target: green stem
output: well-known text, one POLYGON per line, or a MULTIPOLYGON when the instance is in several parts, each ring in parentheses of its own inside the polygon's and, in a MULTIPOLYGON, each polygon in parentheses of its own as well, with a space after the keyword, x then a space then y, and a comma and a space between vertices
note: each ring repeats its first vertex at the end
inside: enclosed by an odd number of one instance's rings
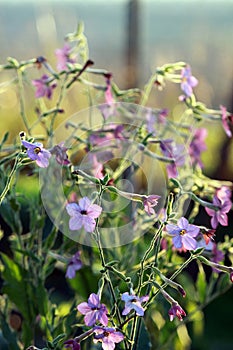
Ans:
POLYGON ((19 67, 17 70, 18 81, 19 91, 20 110, 20 114, 24 123, 26 129, 29 135, 31 135, 31 129, 30 129, 28 121, 26 116, 25 109, 24 95, 23 88, 23 82, 22 73, 19 67))
POLYGON ((19 155, 18 155, 15 160, 13 167, 8 177, 7 176, 7 181, 5 186, 0 196, 0 205, 1 205, 3 201, 11 187, 11 184, 18 167, 19 163, 19 155))

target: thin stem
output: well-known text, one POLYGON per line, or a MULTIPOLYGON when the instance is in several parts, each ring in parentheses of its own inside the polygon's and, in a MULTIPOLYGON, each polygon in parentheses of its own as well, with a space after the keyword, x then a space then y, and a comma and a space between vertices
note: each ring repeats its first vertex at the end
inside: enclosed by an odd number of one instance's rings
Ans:
POLYGON ((24 93, 23 88, 23 84, 22 73, 19 67, 17 70, 18 80, 19 92, 20 110, 20 114, 24 123, 26 129, 29 135, 31 135, 31 130, 26 116, 25 109, 24 93))
POLYGON ((5 186, 0 196, 0 206, 2 202, 6 196, 11 187, 12 179, 13 181, 14 176, 19 164, 19 154, 15 159, 15 161, 12 169, 8 177, 7 176, 7 181, 5 186))

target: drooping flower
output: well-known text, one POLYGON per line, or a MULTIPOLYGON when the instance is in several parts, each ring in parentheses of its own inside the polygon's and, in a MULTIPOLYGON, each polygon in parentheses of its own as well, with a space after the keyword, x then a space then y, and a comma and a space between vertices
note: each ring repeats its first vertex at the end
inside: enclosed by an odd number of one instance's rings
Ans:
POLYGON ((68 63, 75 63, 75 59, 73 58, 71 58, 71 52, 72 50, 69 44, 66 43, 61 49, 57 49, 55 50, 55 54, 57 58, 57 67, 58 71, 68 70, 67 64, 68 63))
POLYGON ((137 315, 139 316, 143 316, 144 314, 144 309, 141 304, 143 302, 144 302, 148 301, 149 297, 150 296, 145 296, 139 297, 134 294, 130 294, 127 292, 126 292, 122 294, 122 296, 121 300, 125 302, 125 307, 122 313, 122 315, 127 315, 131 310, 135 310, 137 315))
POLYGON ((207 135, 207 130, 204 128, 200 128, 195 131, 195 132, 192 140, 189 146, 189 154, 191 158, 192 164, 194 165, 198 164, 202 169, 203 165, 203 164, 201 160, 201 156, 202 152, 206 150, 207 148, 205 143, 205 139, 207 135))
POLYGON ((176 317, 181 321, 183 320, 183 316, 186 316, 186 313, 185 312, 177 302, 173 302, 175 303, 172 303, 172 306, 168 312, 168 313, 170 317, 170 321, 174 321, 172 320, 176 317))
POLYGON ((191 69, 189 65, 188 65, 182 69, 181 74, 181 90, 185 93, 186 97, 190 97, 192 95, 193 91, 193 87, 194 87, 198 84, 198 80, 193 76, 192 77, 191 69))
POLYGON ((144 208, 145 212, 149 215, 153 215, 155 214, 155 210, 152 208, 158 204, 158 199, 161 198, 159 195, 148 195, 150 196, 146 196, 146 197, 143 201, 144 208))
POLYGON ((106 85, 105 96, 105 102, 109 105, 111 105, 114 101, 112 94, 111 88, 111 84, 112 74, 111 73, 105 74, 106 82, 107 87, 106 85))
POLYGON ((66 153, 68 149, 65 147, 64 146, 64 142, 59 143, 61 144, 56 145, 51 149, 50 150, 51 154, 55 155, 57 163, 61 165, 69 165, 70 163, 67 153, 66 153))
POLYGON ((124 339, 124 335, 120 332, 115 330, 114 328, 106 327, 100 327, 98 326, 94 328, 94 330, 95 334, 93 339, 94 343, 101 342, 102 344, 102 349, 105 350, 113 350, 115 349, 115 345, 116 343, 120 343, 124 339))
POLYGON ((220 106, 221 113, 222 119, 222 125, 228 137, 232 137, 232 132, 230 126, 233 126, 233 115, 230 115, 227 111, 226 107, 221 105, 220 106))
POLYGON ((217 191, 213 198, 213 203, 214 205, 219 207, 219 210, 214 210, 206 207, 205 209, 208 215, 211 216, 211 225, 215 230, 217 227, 219 222, 222 226, 227 226, 228 224, 228 218, 227 213, 230 211, 232 204, 231 200, 228 197, 224 196, 222 192, 217 193, 217 191))
POLYGON ((192 250, 196 249, 197 245, 197 240, 196 242, 195 238, 198 234, 200 230, 197 226, 190 224, 186 218, 183 217, 178 220, 177 225, 172 224, 168 224, 166 225, 166 229, 169 235, 173 236, 172 239, 174 245, 176 249, 184 248, 187 250, 192 250))
POLYGON ((35 96, 37 98, 44 97, 44 96, 48 98, 49 99, 51 99, 52 95, 53 89, 57 86, 56 83, 51 84, 51 78, 50 78, 46 75, 44 75, 40 78, 42 79, 36 79, 32 81, 32 84, 36 87, 36 91, 35 96))
POLYGON ((168 139, 161 142, 160 143, 160 148, 162 152, 165 156, 169 158, 174 159, 174 163, 170 163, 166 166, 167 172, 167 174, 169 178, 175 178, 178 176, 178 172, 177 168, 183 166, 185 162, 185 149, 183 145, 181 144, 174 144, 172 140, 168 139))
POLYGON ((72 350, 81 350, 81 346, 80 343, 78 343, 75 339, 71 339, 69 340, 68 340, 64 342, 65 348, 68 348, 72 350))
POLYGON ((78 311, 82 314, 85 315, 84 320, 84 321, 87 326, 91 326, 95 325, 98 320, 102 325, 107 326, 108 322, 108 318, 107 315, 108 311, 105 305, 100 303, 100 299, 98 294, 92 293, 89 297, 87 302, 80 303, 77 307, 78 311))
POLYGON ((38 166, 43 168, 48 167, 49 163, 49 158, 51 157, 51 153, 47 150, 43 148, 43 144, 38 142, 33 143, 23 140, 21 141, 23 145, 27 150, 27 154, 30 159, 35 160, 38 166))
POLYGON ((76 273, 76 271, 80 270, 82 266, 82 262, 80 258, 80 251, 77 251, 72 257, 69 262, 67 268, 66 274, 65 276, 70 279, 73 279, 75 277, 76 273))
POLYGON ((66 209, 68 213, 71 217, 69 221, 69 226, 70 230, 78 230, 84 227, 84 229, 88 232, 93 232, 95 228, 96 224, 95 219, 99 217, 102 211, 102 209, 99 205, 93 204, 91 202, 88 197, 84 197, 79 200, 79 204, 75 203, 69 203, 66 205, 66 209))

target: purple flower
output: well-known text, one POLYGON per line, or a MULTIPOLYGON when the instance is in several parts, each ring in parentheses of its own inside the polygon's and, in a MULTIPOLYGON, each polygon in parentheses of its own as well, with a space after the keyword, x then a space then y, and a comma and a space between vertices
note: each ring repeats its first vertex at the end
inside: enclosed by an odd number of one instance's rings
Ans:
POLYGON ((49 163, 49 158, 51 157, 51 153, 47 150, 43 148, 43 144, 38 142, 33 143, 26 141, 22 140, 24 141, 21 141, 23 145, 27 150, 27 154, 30 159, 35 160, 38 166, 43 168, 48 167, 49 163))
POLYGON ((66 152, 67 152, 67 148, 65 147, 64 146, 64 142, 62 142, 58 145, 56 145, 51 149, 50 150, 51 154, 55 155, 57 163, 61 165, 69 165, 70 163, 68 156, 66 152))
POLYGON ((70 348, 72 350, 81 350, 80 342, 79 344, 75 339, 71 339, 69 340, 68 340, 64 342, 65 348, 70 348))
POLYGON ((197 241, 194 239, 198 234, 200 230, 197 226, 190 224, 186 218, 182 217, 178 221, 177 225, 171 224, 167 224, 166 227, 168 234, 173 236, 172 240, 174 245, 177 249, 184 248, 187 250, 192 250, 196 249, 197 245, 197 241))
POLYGON ((221 114, 222 118, 222 125, 228 137, 232 137, 232 133, 231 130, 230 125, 233 125, 233 115, 229 115, 225 106, 220 105, 221 114))
POLYGON ((106 326, 108 324, 108 320, 107 313, 108 311, 105 305, 100 303, 99 295, 93 293, 88 297, 88 302, 84 302, 78 305, 77 308, 80 313, 84 315, 85 315, 84 320, 84 321, 87 326, 91 326, 95 325, 98 320, 102 325, 106 326))
POLYGON ((130 294, 127 292, 126 292, 122 294, 122 298, 121 298, 125 303, 125 307, 122 313, 122 315, 127 315, 131 310, 135 310, 137 315, 139 316, 143 316, 144 314, 144 310, 142 306, 141 305, 142 302, 148 301, 149 297, 150 296, 145 296, 139 297, 134 294, 130 294))
POLYGON ((68 70, 67 69, 67 63, 75 63, 75 60, 71 58, 71 47, 67 44, 65 44, 63 48, 55 50, 55 54, 57 58, 57 67, 58 71, 68 70))
POLYGON ((40 79, 33 80, 32 83, 36 88, 36 90, 35 97, 38 98, 45 96, 49 99, 51 99, 53 90, 56 86, 56 83, 50 85, 50 79, 47 75, 43 75, 40 79))
POLYGON ((187 66, 182 69, 181 74, 181 89, 185 94, 188 98, 189 97, 192 95, 193 91, 193 87, 194 87, 198 84, 198 80, 193 76, 192 75, 190 66, 187 65, 187 66))
POLYGON ((91 202, 88 197, 84 197, 79 200, 79 204, 75 203, 69 203, 66 205, 66 209, 71 218, 69 221, 69 226, 70 230, 78 230, 82 228, 82 225, 86 231, 89 232, 93 232, 95 228, 96 223, 94 219, 98 218, 100 216, 102 209, 99 205, 93 204, 91 202))
POLYGON ((201 159, 201 153, 207 149, 205 142, 205 139, 207 135, 207 130, 204 128, 200 128, 195 131, 193 138, 189 146, 189 154, 191 158, 192 164, 194 165, 198 164, 202 169, 203 165, 201 159))
POLYGON ((181 321, 183 320, 183 316, 186 316, 186 313, 185 312, 177 302, 173 302, 175 303, 172 303, 172 306, 168 313, 170 317, 170 321, 174 321, 173 320, 176 316, 181 321))
POLYGON ((153 215, 155 214, 155 210, 152 208, 158 204, 158 199, 161 198, 160 196, 156 195, 148 195, 150 196, 146 196, 146 197, 143 201, 144 208, 147 214, 149 215, 153 215))
POLYGON ((94 343, 101 342, 102 342, 102 349, 105 350, 114 350, 115 348, 115 344, 121 342, 124 338, 123 334, 121 332, 117 331, 113 328, 105 327, 95 327, 94 330, 95 334, 93 339, 94 343))
POLYGON ((80 270, 82 266, 82 262, 80 258, 80 253, 78 250, 72 257, 69 262, 68 265, 66 273, 66 277, 70 279, 73 279, 75 277, 76 271, 80 270))
POLYGON ((177 167, 180 167, 184 165, 185 161, 185 150, 183 145, 182 144, 178 144, 178 145, 172 143, 173 141, 168 139, 163 141, 164 142, 160 142, 160 147, 163 154, 167 157, 174 159, 174 162, 169 164, 166 166, 167 170, 168 177, 171 178, 176 178, 178 175, 177 167))
POLYGON ((214 205, 219 207, 219 211, 218 209, 217 211, 206 207, 205 209, 208 215, 211 216, 211 225, 215 230, 217 227, 219 222, 222 226, 227 226, 228 224, 228 220, 227 213, 230 211, 232 204, 231 200, 227 197, 222 197, 222 193, 220 193, 220 198, 218 198, 218 194, 215 195, 213 199, 213 203, 214 205))

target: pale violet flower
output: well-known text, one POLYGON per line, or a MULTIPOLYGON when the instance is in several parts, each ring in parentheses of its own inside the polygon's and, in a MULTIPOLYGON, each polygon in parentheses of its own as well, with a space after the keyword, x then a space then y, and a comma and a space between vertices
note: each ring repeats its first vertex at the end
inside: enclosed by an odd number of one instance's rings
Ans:
POLYGON ((188 65, 182 69, 181 74, 181 89, 185 94, 188 98, 189 97, 192 95, 193 91, 193 87, 194 87, 198 84, 198 80, 193 76, 192 77, 191 69, 189 65, 188 65))
POLYGON ((150 296, 145 296, 139 297, 134 294, 130 294, 127 292, 126 292, 122 294, 122 298, 121 298, 125 303, 125 307, 122 313, 122 315, 127 315, 131 310, 135 310, 137 315, 139 316, 143 316, 144 314, 144 309, 141 304, 143 302, 144 302, 148 301, 149 297, 150 296))
POLYGON ((190 224, 186 218, 183 217, 178 220, 177 225, 171 224, 167 224, 166 227, 168 234, 172 236, 172 240, 175 247, 175 248, 179 249, 184 248, 187 250, 195 250, 197 246, 197 242, 195 238, 198 234, 200 230, 197 226, 190 224))
POLYGON ((82 262, 80 258, 80 253, 78 250, 72 257, 69 261, 67 268, 66 275, 67 278, 72 279, 75 277, 76 273, 76 271, 80 270, 82 266, 82 262))
POLYGON ((89 232, 93 232, 95 228, 96 224, 96 223, 95 219, 99 217, 102 211, 102 209, 99 205, 93 204, 91 202, 89 198, 88 197, 84 197, 80 199, 78 204, 76 203, 69 203, 66 205, 66 209, 68 213, 71 217, 69 221, 69 226, 70 230, 78 230, 84 227, 85 231, 89 232))
POLYGON ((95 331, 94 340, 93 338, 94 343, 101 342, 102 344, 102 349, 105 350, 114 350, 115 348, 115 344, 120 342, 124 339, 124 335, 120 332, 115 330, 114 328, 106 327, 102 327, 96 326, 98 327, 94 327, 94 333, 95 331))
POLYGON ((82 314, 85 315, 84 320, 84 321, 87 326, 91 326, 95 325, 98 320, 102 325, 106 326, 108 323, 108 319, 107 315, 108 311, 105 305, 100 303, 100 299, 98 294, 93 293, 88 297, 88 302, 84 302, 80 303, 77 307, 78 311, 82 314))
POLYGON ((21 141, 23 145, 27 150, 27 154, 30 159, 35 160, 38 166, 41 167, 45 168, 48 167, 49 163, 49 158, 51 157, 51 153, 47 150, 43 148, 43 144, 38 142, 33 143, 26 141, 22 140, 24 141, 21 141))

